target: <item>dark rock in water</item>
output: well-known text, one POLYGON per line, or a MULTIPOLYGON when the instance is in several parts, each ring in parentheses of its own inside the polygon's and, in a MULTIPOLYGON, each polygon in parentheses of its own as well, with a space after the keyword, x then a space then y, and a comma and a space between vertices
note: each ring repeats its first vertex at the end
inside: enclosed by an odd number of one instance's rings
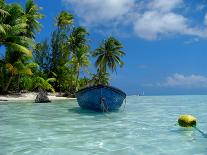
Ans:
POLYGON ((45 90, 39 89, 39 92, 37 96, 36 95, 35 103, 46 103, 51 102, 48 97, 47 94, 47 92, 43 91, 45 90))

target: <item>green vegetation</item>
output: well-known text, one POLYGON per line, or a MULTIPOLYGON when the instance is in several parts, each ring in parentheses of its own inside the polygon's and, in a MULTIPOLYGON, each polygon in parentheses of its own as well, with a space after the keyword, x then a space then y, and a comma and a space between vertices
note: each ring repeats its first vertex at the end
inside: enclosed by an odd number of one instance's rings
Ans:
POLYGON ((75 27, 73 15, 65 11, 60 12, 57 16, 54 21, 55 30, 52 32, 50 40, 45 40, 42 42, 35 42, 36 35, 41 29, 41 23, 38 21, 45 17, 41 12, 41 8, 36 4, 34 0, 27 0, 24 7, 18 4, 9 4, 2 0, 0 2, 0 47, 3 46, 5 50, 4 55, 0 59, 0 93, 18 92, 25 91, 35 91, 39 88, 41 88, 51 92, 64 92, 71 96, 73 96, 77 90, 90 85, 95 85, 102 84, 109 85, 110 77, 110 73, 116 72, 117 66, 123 67, 123 63, 121 57, 126 54, 121 50, 123 46, 117 39, 110 37, 102 42, 100 46, 96 50, 92 51, 89 44, 89 32, 82 26, 75 27), (97 58, 96 62, 97 72, 94 74, 89 71, 90 61, 93 58, 97 58))

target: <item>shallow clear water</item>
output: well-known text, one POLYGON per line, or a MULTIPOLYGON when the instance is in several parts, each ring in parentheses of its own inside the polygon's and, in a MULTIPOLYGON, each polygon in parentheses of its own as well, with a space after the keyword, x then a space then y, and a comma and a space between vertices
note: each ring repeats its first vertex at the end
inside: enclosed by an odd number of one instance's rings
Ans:
POLYGON ((143 97, 131 96, 127 98, 127 104, 125 110, 122 109, 118 112, 104 114, 102 113, 97 113, 80 109, 75 101, 58 101, 48 104, 35 104, 31 102, 13 103, 4 103, 0 105, 0 155, 22 155, 26 154, 37 155, 90 155, 94 154, 115 155, 199 155, 207 155, 207 137, 192 129, 183 129, 174 125, 177 119, 180 114, 191 114, 197 117, 198 121, 198 126, 202 131, 207 132, 207 96, 177 96, 143 97))

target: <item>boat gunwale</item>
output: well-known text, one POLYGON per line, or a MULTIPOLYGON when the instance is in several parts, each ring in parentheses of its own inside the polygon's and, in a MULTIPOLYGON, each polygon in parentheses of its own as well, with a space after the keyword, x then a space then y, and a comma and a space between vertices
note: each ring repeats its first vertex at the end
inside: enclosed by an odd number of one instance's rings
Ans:
POLYGON ((92 86, 84 88, 76 92, 75 94, 79 94, 89 90, 91 90, 99 88, 108 88, 115 92, 119 93, 119 94, 125 98, 126 98, 126 93, 119 89, 112 86, 102 85, 95 85, 97 86, 92 86))

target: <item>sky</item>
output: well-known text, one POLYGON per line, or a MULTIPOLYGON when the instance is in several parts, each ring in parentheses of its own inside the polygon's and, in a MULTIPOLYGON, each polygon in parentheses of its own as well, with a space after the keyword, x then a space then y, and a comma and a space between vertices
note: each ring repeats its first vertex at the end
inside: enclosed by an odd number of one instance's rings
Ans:
MULTIPOLYGON (((176 95, 207 94, 207 0, 36 0, 39 6, 43 7, 42 12, 46 17, 40 21, 43 25, 41 32, 37 36, 37 40, 41 41, 51 36, 51 33, 54 29, 54 21, 55 17, 60 11, 65 10, 74 14, 76 26, 85 26, 90 33, 89 37, 92 50, 99 46, 102 40, 110 36, 113 36, 120 40, 124 46, 123 50, 125 51, 126 55, 123 59, 125 63, 124 67, 111 76, 111 81, 112 85, 124 90, 128 95, 143 93, 146 95, 176 95)), ((25 0, 6 0, 10 3, 17 2, 24 4, 25 0)))

